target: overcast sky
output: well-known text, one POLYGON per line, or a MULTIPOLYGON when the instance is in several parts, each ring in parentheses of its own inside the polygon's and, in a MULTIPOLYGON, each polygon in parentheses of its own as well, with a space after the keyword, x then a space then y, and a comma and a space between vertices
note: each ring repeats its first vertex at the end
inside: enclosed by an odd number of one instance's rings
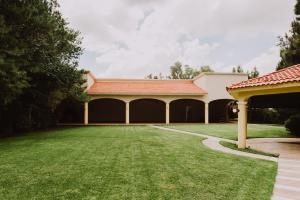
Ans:
POLYGON ((290 24, 294 17, 293 8, 296 0, 108 0, 59 0, 61 7, 60 9, 72 28, 80 31, 83 38, 84 53, 80 59, 80 67, 91 71, 98 77, 142 78, 151 73, 159 73, 168 74, 170 67, 176 60, 194 67, 199 67, 203 65, 210 65, 215 71, 230 72, 232 67, 240 64, 245 69, 250 69, 256 66, 261 74, 273 71, 279 60, 278 36, 281 36, 290 29, 290 24))

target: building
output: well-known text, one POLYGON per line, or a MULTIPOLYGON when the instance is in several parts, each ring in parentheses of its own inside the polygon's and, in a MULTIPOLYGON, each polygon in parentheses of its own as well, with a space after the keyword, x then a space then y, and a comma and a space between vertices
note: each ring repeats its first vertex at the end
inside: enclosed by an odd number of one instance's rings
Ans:
POLYGON ((157 80, 135 79, 98 79, 90 72, 86 74, 87 86, 86 91, 90 98, 89 102, 86 102, 84 106, 84 124, 102 124, 111 123, 120 124, 143 123, 196 123, 225 122, 236 116, 229 108, 230 103, 232 103, 233 99, 226 90, 226 86, 230 85, 234 83, 244 81, 248 79, 247 74, 206 72, 201 74, 192 80, 157 80))
POLYGON ((244 81, 235 83, 227 87, 228 92, 237 100, 238 108, 238 148, 244 148, 248 145, 246 143, 247 135, 247 105, 249 100, 254 101, 261 106, 265 106, 266 108, 275 107, 279 106, 289 108, 295 108, 300 109, 300 63, 268 74, 244 81))

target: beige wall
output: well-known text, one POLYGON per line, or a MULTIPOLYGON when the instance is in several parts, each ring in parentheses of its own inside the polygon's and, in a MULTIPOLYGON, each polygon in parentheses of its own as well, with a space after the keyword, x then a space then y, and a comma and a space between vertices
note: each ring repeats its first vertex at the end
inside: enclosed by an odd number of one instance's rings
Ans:
POLYGON ((206 102, 208 102, 219 99, 233 99, 233 97, 227 92, 226 87, 234 83, 240 82, 248 79, 248 78, 247 74, 226 73, 204 73, 199 76, 195 78, 194 83, 203 89, 208 93, 203 99, 206 102))
POLYGON ((200 96, 195 95, 177 96, 171 95, 173 96, 151 95, 113 95, 90 95, 90 100, 98 99, 103 98, 112 98, 121 100, 125 102, 129 102, 138 99, 142 99, 146 98, 153 99, 157 99, 162 101, 168 103, 174 100, 179 99, 194 99, 204 101, 204 96, 198 95, 200 96))
POLYGON ((90 73, 91 72, 87 73, 84 75, 85 80, 86 78, 86 82, 84 86, 85 88, 86 86, 86 90, 90 88, 94 83, 95 81, 93 77, 90 73))

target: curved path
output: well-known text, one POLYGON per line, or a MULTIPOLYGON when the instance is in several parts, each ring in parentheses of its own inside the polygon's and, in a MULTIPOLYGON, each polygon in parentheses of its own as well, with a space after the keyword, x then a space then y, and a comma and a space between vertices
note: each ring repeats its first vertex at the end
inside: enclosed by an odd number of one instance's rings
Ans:
POLYGON ((300 138, 263 138, 259 139, 252 139, 248 140, 249 147, 259 150, 272 153, 278 153, 280 154, 278 162, 278 171, 276 179, 276 182, 274 186, 273 196, 272 200, 289 200, 300 199, 300 138))
POLYGON ((234 143, 237 141, 212 136, 185 131, 169 128, 157 126, 152 126, 152 127, 164 130, 186 134, 198 136, 208 138, 203 140, 203 144, 212 149, 226 153, 260 159, 278 162, 278 172, 276 177, 276 181, 274 187, 272 200, 300 200, 300 138, 264 138, 248 139, 248 143, 251 148, 265 152, 275 153, 280 155, 279 158, 249 153, 235 150, 223 146, 218 142, 223 141, 234 143))

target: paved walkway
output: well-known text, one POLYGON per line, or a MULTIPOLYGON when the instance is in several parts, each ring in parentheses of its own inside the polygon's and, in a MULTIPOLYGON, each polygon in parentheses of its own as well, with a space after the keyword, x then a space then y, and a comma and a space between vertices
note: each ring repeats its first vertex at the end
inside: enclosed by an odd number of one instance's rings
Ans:
POLYGON ((280 154, 279 159, 278 158, 249 153, 235 150, 225 147, 219 144, 220 141, 225 141, 233 143, 237 143, 235 141, 217 137, 185 131, 169 128, 158 126, 152 126, 152 127, 164 130, 181 133, 203 137, 208 139, 203 140, 203 144, 212 149, 215 150, 236 155, 273 161, 278 162, 278 172, 276 178, 276 182, 274 186, 273 195, 272 200, 300 200, 300 138, 264 138, 250 139, 246 142, 251 148, 262 151, 276 154, 280 154))
POLYGON ((245 152, 240 151, 231 149, 223 146, 218 142, 223 141, 224 141, 236 144, 236 141, 228 139, 221 138, 213 136, 186 131, 175 129, 158 126, 153 125, 152 127, 164 130, 181 133, 207 138, 201 142, 206 146, 214 150, 220 151, 226 153, 242 156, 260 159, 277 162, 278 159, 274 157, 256 154, 245 152))
POLYGON ((278 162, 278 173, 276 178, 276 182, 274 186, 273 196, 272 200, 300 200, 300 138, 263 138, 261 139, 252 139, 248 140, 249 147, 259 150, 267 152, 276 153, 280 154, 278 162))

